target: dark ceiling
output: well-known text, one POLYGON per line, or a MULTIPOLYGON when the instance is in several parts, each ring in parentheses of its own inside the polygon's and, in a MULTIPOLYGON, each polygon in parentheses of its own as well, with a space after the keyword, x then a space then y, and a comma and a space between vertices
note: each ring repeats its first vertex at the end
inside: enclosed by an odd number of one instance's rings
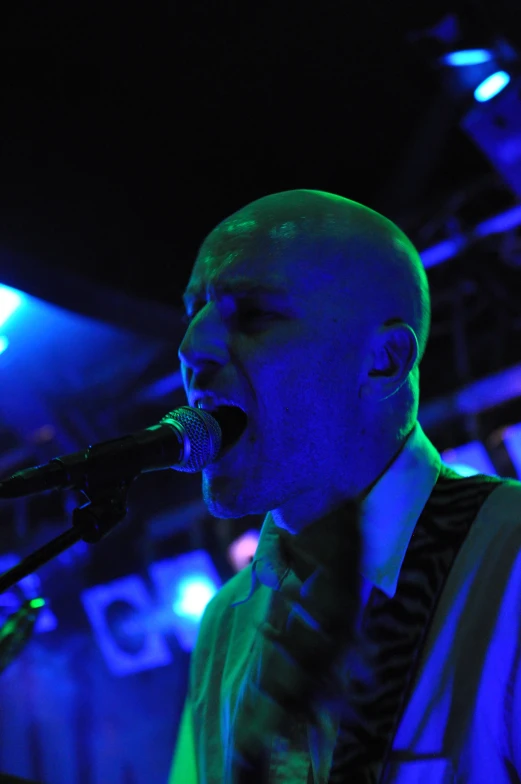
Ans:
MULTIPOLYGON (((2 25, 4 61, 2 72, 1 233, 3 243, 20 246, 44 259, 134 293, 170 304, 176 303, 199 243, 215 223, 242 205, 269 192, 298 187, 326 189, 379 207, 391 178, 395 178, 439 86, 425 59, 407 41, 408 32, 432 25, 445 12, 466 4, 371 1, 353 4, 170 3, 167 7, 150 4, 145 11, 70 4, 59 13, 54 5, 14 5, 2 25)), ((487 168, 470 143, 454 127, 414 210, 427 211, 449 192, 487 168)), ((495 3, 493 22, 499 27, 507 20, 508 3, 495 3)))

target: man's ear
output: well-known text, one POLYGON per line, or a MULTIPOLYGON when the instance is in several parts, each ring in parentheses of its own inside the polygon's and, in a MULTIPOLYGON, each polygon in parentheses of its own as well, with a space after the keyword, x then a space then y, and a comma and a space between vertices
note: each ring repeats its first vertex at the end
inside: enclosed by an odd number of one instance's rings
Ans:
POLYGON ((405 383, 416 364, 419 351, 418 341, 414 330, 407 324, 403 322, 389 322, 378 329, 371 341, 360 390, 360 397, 369 398, 380 401, 388 398, 395 394, 405 383))

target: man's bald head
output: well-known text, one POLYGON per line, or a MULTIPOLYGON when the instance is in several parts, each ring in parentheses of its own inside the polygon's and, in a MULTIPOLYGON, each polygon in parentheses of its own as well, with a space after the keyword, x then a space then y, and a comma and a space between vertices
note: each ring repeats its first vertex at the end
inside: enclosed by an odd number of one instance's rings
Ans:
POLYGON ((221 222, 206 238, 196 259, 184 298, 190 324, 179 349, 184 387, 190 400, 196 390, 210 390, 240 403, 248 415, 247 426, 236 447, 203 473, 203 494, 213 515, 231 517, 277 510, 280 524, 298 526, 316 518, 345 498, 358 496, 379 476, 416 424, 419 395, 419 361, 427 341, 430 314, 428 284, 419 256, 407 237, 388 219, 353 201, 320 191, 296 190, 269 195, 249 204, 221 222), (306 448, 302 449, 302 429, 305 424, 306 448))
POLYGON ((363 298, 363 307, 382 323, 401 320, 409 325, 416 334, 419 349, 418 362, 423 358, 430 327, 430 300, 428 282, 419 254, 407 236, 392 222, 378 213, 354 201, 332 194, 320 191, 299 189, 272 194, 250 203, 221 222, 204 241, 199 254, 200 259, 221 256, 229 262, 249 249, 255 254, 264 253, 271 257, 291 253, 299 263, 315 269, 318 276, 330 279, 336 293, 344 286, 357 286, 363 298))

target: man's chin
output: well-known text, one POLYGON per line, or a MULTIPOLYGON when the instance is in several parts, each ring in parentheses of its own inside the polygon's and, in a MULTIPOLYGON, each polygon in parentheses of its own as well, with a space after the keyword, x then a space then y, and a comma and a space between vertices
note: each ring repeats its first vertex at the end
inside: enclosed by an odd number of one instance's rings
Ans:
POLYGON ((228 519, 238 518, 248 515, 249 511, 243 511, 242 507, 241 498, 237 491, 237 483, 228 477, 218 477, 214 476, 210 478, 203 473, 203 478, 202 489, 203 499, 208 510, 209 514, 217 518, 228 519))
POLYGON ((220 475, 209 476, 203 471, 202 492, 204 501, 209 513, 216 518, 228 519, 239 518, 254 514, 264 514, 265 512, 259 510, 259 499, 255 492, 249 493, 244 481, 228 476, 220 475))

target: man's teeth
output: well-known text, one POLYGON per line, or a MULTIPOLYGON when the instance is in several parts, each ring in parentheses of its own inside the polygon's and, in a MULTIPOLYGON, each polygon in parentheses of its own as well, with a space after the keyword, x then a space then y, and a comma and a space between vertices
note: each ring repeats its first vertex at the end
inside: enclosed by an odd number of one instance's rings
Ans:
POLYGON ((213 402, 197 401, 197 408, 203 410, 210 411, 208 412, 214 411, 218 408, 225 406, 232 407, 240 408, 242 411, 242 407, 231 401, 213 402))

